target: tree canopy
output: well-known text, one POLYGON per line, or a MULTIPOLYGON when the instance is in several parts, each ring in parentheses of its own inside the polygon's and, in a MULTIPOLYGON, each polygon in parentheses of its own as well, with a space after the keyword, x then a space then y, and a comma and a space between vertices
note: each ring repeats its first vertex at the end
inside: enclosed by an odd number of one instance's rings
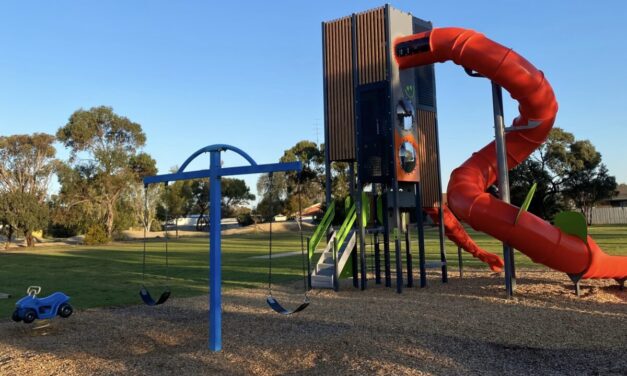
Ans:
POLYGON ((589 140, 576 140, 574 135, 559 128, 553 128, 546 142, 528 159, 510 172, 510 181, 512 189, 512 202, 518 205, 523 201, 526 193, 534 182, 538 183, 538 189, 529 211, 549 220, 556 214, 570 207, 578 208, 591 222, 591 208, 599 202, 612 197, 615 193, 617 185, 614 177, 609 175, 607 168, 602 162, 602 156, 589 140))
POLYGON ((35 230, 44 228, 48 220, 48 208, 45 203, 49 182, 53 174, 57 170, 58 162, 55 158, 56 151, 53 145, 54 136, 43 133, 37 133, 30 135, 0 136, 0 223, 7 240, 7 247, 14 234, 21 232, 26 239, 28 247, 34 245, 32 233, 35 230))
POLYGON ((70 164, 62 169, 59 178, 61 185, 60 195, 71 206, 81 205, 104 226, 107 236, 112 237, 118 201, 130 184, 137 182, 144 176, 156 173, 156 163, 149 155, 137 151, 145 144, 146 137, 139 124, 114 113, 112 108, 101 106, 87 110, 79 109, 71 115, 68 122, 57 131, 57 139, 70 149, 70 164))

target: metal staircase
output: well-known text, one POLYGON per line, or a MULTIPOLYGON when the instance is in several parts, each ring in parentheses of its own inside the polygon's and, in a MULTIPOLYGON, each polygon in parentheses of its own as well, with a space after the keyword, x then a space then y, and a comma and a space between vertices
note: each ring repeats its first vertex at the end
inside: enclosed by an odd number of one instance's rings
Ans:
MULTIPOLYGON (((349 209, 346 217, 340 228, 336 231, 334 231, 319 259, 311 273, 311 288, 321 288, 337 290, 339 285, 339 276, 347 263, 350 255, 356 247, 356 241, 357 235, 353 227, 356 220, 356 211, 354 203, 349 209)), ((310 259, 315 251, 310 240, 310 259)), ((325 231, 329 228, 327 224, 325 231)))

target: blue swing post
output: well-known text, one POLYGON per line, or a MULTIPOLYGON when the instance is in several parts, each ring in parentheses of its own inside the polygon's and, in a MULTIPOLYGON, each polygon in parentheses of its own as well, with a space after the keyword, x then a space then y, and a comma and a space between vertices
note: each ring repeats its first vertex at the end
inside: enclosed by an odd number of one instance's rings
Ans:
POLYGON ((200 149, 191 155, 181 166, 177 172, 173 173, 147 177, 144 178, 144 185, 200 178, 210 178, 210 225, 209 258, 209 340, 208 349, 215 352, 222 350, 222 338, 221 331, 222 327, 221 270, 221 204, 215 205, 211 203, 221 203, 221 177, 234 175, 295 171, 302 171, 302 162, 293 162, 269 164, 258 164, 246 153, 240 149, 230 145, 222 144, 215 144, 200 149), (222 168, 220 153, 229 150, 235 152, 244 158, 250 165, 246 166, 230 167, 222 168), (210 153, 210 168, 206 170, 200 170, 186 172, 185 169, 195 158, 204 153, 210 153))

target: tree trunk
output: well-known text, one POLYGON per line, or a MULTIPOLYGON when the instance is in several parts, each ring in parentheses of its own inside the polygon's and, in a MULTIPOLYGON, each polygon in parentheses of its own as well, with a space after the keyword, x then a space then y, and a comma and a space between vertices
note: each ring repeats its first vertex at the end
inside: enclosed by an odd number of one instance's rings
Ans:
POLYGON ((14 230, 12 226, 10 225, 9 224, 8 229, 7 237, 5 245, 5 250, 8 250, 10 246, 11 241, 13 236, 14 230))
POLYGON ((34 247, 34 241, 33 237, 32 232, 31 230, 25 230, 24 233, 25 238, 27 247, 34 247))
POLYGON ((113 230, 114 214, 114 208, 113 204, 109 202, 107 204, 106 225, 105 223, 108 239, 112 239, 113 230))

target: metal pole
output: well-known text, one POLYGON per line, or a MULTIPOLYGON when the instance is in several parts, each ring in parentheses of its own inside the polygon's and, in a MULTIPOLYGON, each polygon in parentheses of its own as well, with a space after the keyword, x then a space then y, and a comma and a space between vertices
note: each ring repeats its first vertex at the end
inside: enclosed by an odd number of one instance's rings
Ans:
POLYGON ((410 221, 408 220, 406 225, 405 242, 406 249, 407 277, 407 287, 409 288, 413 287, 413 268, 412 261, 411 244, 410 221))
POLYGON ((215 150, 210 152, 210 219, 209 282, 210 295, 209 308, 209 349, 212 351, 220 351, 222 347, 221 328, 222 315, 221 304, 221 201, 221 179, 219 173, 221 167, 219 150, 215 150))
POLYGON ((415 186, 416 210, 417 222, 418 239, 419 247, 419 260, 420 282, 420 287, 422 288, 426 287, 427 283, 426 274, 426 258, 425 249, 424 226, 423 219, 422 198, 421 194, 420 183, 416 183, 415 186))
POLYGON ((388 206, 388 191, 387 186, 383 192, 383 222, 384 232, 383 230, 384 263, 385 287, 391 287, 391 280, 390 239, 389 207, 388 206))
POLYGON ((458 260, 459 274, 460 278, 463 278, 463 263, 462 252, 462 248, 458 246, 457 250, 458 254, 458 260))
MULTIPOLYGON (((354 289, 359 287, 359 280, 358 271, 359 267, 358 262, 357 247, 351 254, 351 261, 353 284, 354 289)), ((355 191, 355 165, 353 162, 349 162, 349 191, 350 197, 353 202, 356 202, 355 191)))
POLYGON ((377 284, 381 284, 381 267, 380 262, 381 264, 380 255, 380 251, 379 234, 375 232, 374 237, 374 257, 375 279, 375 283, 377 284))
POLYGON ((393 200, 394 230, 395 252, 396 280, 396 287, 397 293, 402 293, 403 287, 403 275, 401 254, 400 245, 400 232, 402 231, 401 226, 400 220, 399 199, 398 195, 399 189, 398 181, 394 179, 393 186, 393 200))
POLYGON ((312 278, 311 267, 311 263, 309 255, 310 244, 311 238, 307 236, 306 240, 307 250, 307 279, 308 289, 311 290, 312 288, 312 278))
MULTIPOLYGON (((505 140, 505 132, 503 108, 502 89, 500 86, 492 82, 492 91, 495 133, 495 141, 497 161, 499 191, 500 199, 509 204, 510 200, 507 155, 505 140)), ((513 275, 514 265, 513 249, 508 245, 503 242, 503 251, 505 266, 505 278, 506 292, 508 297, 512 297, 515 283, 515 280, 513 275)))
POLYGON ((358 238, 359 242, 360 260, 361 288, 361 290, 365 290, 367 287, 367 263, 365 251, 365 226, 363 222, 363 196, 362 198, 363 187, 358 176, 358 180, 356 192, 357 200, 355 201, 356 207, 357 223, 359 227, 357 231, 359 235, 358 238))

